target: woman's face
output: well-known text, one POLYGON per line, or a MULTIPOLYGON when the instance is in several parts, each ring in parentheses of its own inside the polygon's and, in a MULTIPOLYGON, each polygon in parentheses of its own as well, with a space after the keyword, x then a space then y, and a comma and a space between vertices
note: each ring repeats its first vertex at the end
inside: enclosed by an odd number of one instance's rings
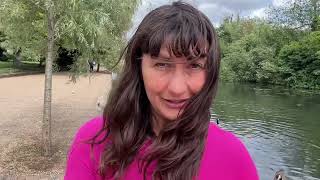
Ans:
POLYGON ((205 65, 207 60, 206 58, 202 58, 191 61, 186 59, 186 57, 176 57, 168 52, 167 48, 162 47, 158 57, 152 57, 148 54, 144 54, 142 58, 142 73, 145 89, 153 110, 157 118, 161 118, 163 120, 175 120, 179 113, 182 113, 187 102, 190 98, 199 92, 205 83, 206 75, 205 65))

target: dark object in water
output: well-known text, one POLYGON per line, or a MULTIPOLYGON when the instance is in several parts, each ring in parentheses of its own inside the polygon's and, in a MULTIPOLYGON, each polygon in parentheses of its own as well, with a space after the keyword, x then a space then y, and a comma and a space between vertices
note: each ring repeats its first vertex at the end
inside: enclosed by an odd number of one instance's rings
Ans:
POLYGON ((219 118, 216 118, 216 124, 219 125, 219 118))
POLYGON ((281 170, 277 171, 275 175, 274 180, 287 180, 287 178, 286 178, 284 170, 281 170))

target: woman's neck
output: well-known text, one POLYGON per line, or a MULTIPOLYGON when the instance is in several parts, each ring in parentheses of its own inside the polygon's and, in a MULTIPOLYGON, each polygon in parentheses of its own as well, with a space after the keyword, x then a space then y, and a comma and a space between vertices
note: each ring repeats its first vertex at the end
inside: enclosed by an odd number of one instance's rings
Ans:
POLYGON ((153 114, 152 123, 152 128, 155 135, 158 136, 160 132, 166 124, 166 120, 160 117, 155 113, 153 114))

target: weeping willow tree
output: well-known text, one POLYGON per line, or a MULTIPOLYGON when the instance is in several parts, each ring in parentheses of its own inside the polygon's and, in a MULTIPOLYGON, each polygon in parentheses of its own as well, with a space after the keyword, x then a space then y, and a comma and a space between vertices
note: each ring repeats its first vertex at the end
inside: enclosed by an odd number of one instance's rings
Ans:
POLYGON ((78 57, 72 68, 73 72, 80 73, 87 65, 87 59, 94 59, 107 67, 112 66, 117 60, 119 52, 123 45, 125 34, 129 27, 133 13, 137 6, 139 0, 92 0, 88 1, 78 0, 1 0, 0 5, 0 29, 7 37, 6 41, 1 43, 1 46, 6 48, 11 53, 21 53, 23 57, 30 59, 38 60, 46 56, 45 84, 44 97, 43 122, 42 135, 44 155, 50 156, 52 154, 51 145, 51 114, 52 80, 52 66, 56 56, 59 47, 63 47, 70 50, 77 50, 78 57))

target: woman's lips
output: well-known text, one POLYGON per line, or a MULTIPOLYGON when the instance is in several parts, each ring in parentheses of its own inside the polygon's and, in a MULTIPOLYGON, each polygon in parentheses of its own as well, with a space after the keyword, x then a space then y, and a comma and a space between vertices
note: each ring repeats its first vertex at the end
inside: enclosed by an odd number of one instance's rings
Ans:
POLYGON ((170 108, 176 109, 180 109, 184 106, 187 101, 187 99, 177 100, 164 99, 165 104, 170 108))

